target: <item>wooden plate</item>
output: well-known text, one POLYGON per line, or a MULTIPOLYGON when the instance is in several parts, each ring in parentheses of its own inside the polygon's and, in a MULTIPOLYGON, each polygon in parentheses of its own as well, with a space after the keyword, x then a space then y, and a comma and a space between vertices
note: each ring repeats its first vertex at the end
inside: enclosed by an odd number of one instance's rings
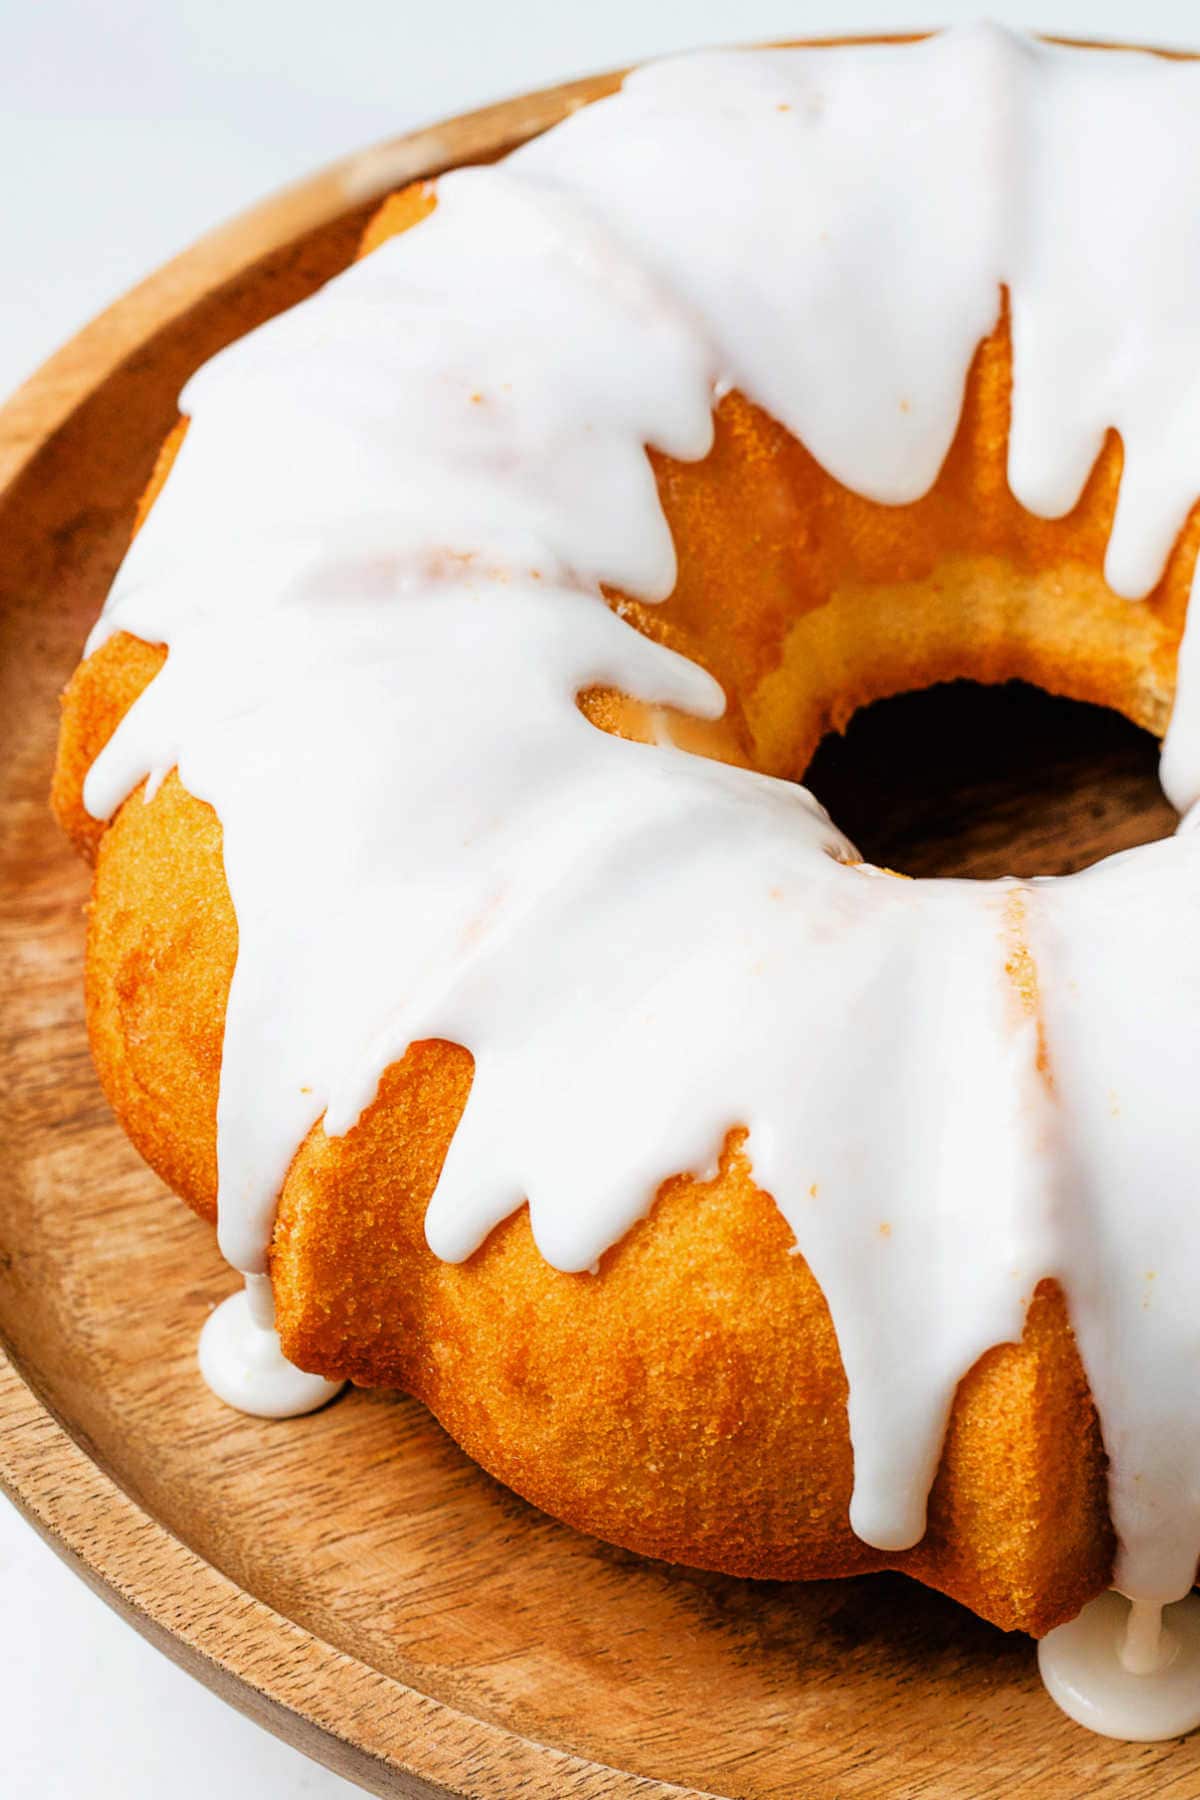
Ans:
MULTIPOLYGON (((0 1481, 61 1554, 154 1642, 244 1711, 378 1795, 579 1798, 710 1794, 742 1797, 1200 1793, 1200 1743, 1138 1748, 1090 1739, 1059 1716, 1039 1688, 1031 1645, 896 1577, 807 1586, 756 1585, 655 1565, 577 1535, 530 1509, 471 1465, 418 1405, 395 1395, 355 1393, 314 1418, 278 1425, 245 1420, 219 1406, 199 1382, 193 1348, 205 1311, 233 1286, 208 1233, 142 1166, 109 1116, 89 1065, 79 999, 85 877, 46 814, 56 701, 128 538, 133 509, 187 373, 220 345, 307 292, 346 261, 371 201, 398 182, 499 153, 615 84, 609 76, 515 101, 355 157, 207 238, 86 329, 0 413, 0 1332, 0 1481)), ((946 795, 943 754, 899 779, 872 723, 821 759, 818 785, 851 796, 888 769, 888 804, 853 827, 886 835, 888 860, 994 873, 996 866, 1061 867, 1170 827, 1146 741, 1101 717, 1009 692, 985 702, 977 690, 905 705, 904 741, 939 745, 950 706, 965 744, 987 745, 970 722, 998 704, 1032 750, 1024 769, 960 767, 956 795, 946 795), (1035 801, 1049 757, 1054 793, 1035 801)))

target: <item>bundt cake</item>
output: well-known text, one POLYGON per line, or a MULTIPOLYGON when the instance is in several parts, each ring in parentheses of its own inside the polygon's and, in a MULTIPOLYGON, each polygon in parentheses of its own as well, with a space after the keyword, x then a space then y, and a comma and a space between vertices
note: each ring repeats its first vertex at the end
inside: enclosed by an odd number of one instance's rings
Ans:
POLYGON ((700 54, 656 64, 495 166, 458 171, 386 202, 353 269, 216 358, 189 382, 129 554, 65 699, 54 806, 97 867, 88 931, 87 1016, 99 1078, 134 1144, 274 1302, 282 1351, 301 1370, 411 1391, 488 1471, 566 1522, 651 1555, 755 1577, 904 1569, 1002 1625, 1045 1634, 1109 1585, 1156 1604, 1189 1591, 1200 1545, 1200 1441, 1193 1389, 1200 1244, 1200 833, 1188 831, 1059 880, 915 881, 866 865, 798 781, 820 737, 869 700, 951 678, 1025 681, 1114 708, 1164 739, 1164 787, 1182 814, 1200 795, 1200 628, 1185 633, 1200 514, 1200 66, 1144 53, 1064 47, 981 26, 907 43, 700 54))

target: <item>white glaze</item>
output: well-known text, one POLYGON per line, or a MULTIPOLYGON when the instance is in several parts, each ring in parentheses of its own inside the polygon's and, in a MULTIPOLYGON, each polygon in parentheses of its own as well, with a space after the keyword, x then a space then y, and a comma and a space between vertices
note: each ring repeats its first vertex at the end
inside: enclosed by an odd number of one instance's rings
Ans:
MULTIPOLYGON (((1177 1659, 1179 1645, 1178 1635, 1165 1623, 1163 1606, 1154 1602, 1134 1600, 1128 1603, 1125 1624, 1117 1649, 1118 1660, 1127 1673, 1139 1676, 1153 1676, 1177 1659)), ((1200 1704, 1200 1690, 1195 1698, 1200 1704)))
POLYGON ((243 1288, 227 1298, 210 1315, 201 1332, 198 1347, 199 1368, 208 1386, 218 1397, 237 1410, 260 1418, 281 1419, 307 1414, 331 1401, 345 1385, 300 1370, 284 1358, 275 1326, 274 1305, 268 1276, 247 1274, 243 1288))
MULTIPOLYGON (((855 1531, 881 1548, 916 1542, 955 1384, 985 1347, 1017 1336, 1039 1277, 1063 1280, 1109 1448, 1122 1587, 1155 1602, 1186 1591, 1200 1546, 1200 1435, 1195 1428, 1200 1139, 1200 837, 1193 831, 1060 882, 898 882, 864 866, 802 788, 595 732, 574 697, 597 682, 711 715, 722 698, 704 672, 638 635, 602 603, 601 583, 655 601, 670 592, 676 565, 643 446, 698 459, 711 444, 713 397, 735 384, 788 425, 843 482, 893 503, 928 489, 953 438, 970 358, 1010 289, 1015 379, 1010 483, 1029 508, 1058 514, 1075 500, 1109 425, 1121 427, 1127 455, 1107 574, 1123 594, 1151 587, 1200 482, 1200 66, 1054 47, 982 26, 909 46, 703 55, 654 66, 497 167, 443 177, 433 217, 205 367, 182 397, 193 422, 172 477, 123 568, 92 644, 119 628, 170 645, 169 660, 89 772, 85 801, 98 817, 171 768, 219 813, 240 949, 228 1010, 219 1115, 221 1245, 238 1267, 262 1271, 278 1187, 305 1132, 352 1127, 385 1066, 417 1038, 446 1036, 473 1051, 475 1084, 426 1221, 433 1250, 462 1260, 527 1196, 538 1247, 560 1269, 588 1270, 678 1169, 708 1169, 735 1124, 828 1298, 850 1382, 855 1531), (1039 1066, 1038 1030, 1005 970, 1019 919, 1035 956, 1053 1089, 1039 1066)), ((1181 808, 1200 794, 1200 630, 1191 631, 1163 769, 1181 808)))
POLYGON ((1090 1602, 1076 1618, 1048 1634, 1039 1644, 1039 1665, 1045 1684, 1057 1704, 1075 1721, 1104 1736, 1139 1742, 1153 1742, 1180 1736, 1200 1725, 1200 1596, 1192 1595, 1164 1609, 1148 1602, 1131 1603, 1112 1590, 1090 1602))

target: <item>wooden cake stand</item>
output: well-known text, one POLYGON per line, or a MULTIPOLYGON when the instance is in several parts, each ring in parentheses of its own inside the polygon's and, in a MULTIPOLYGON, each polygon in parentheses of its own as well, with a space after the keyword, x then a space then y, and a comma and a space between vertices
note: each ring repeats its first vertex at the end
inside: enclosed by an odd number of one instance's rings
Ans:
MULTIPOLYGON (((153 1642, 243 1711, 377 1795, 540 1800, 624 1800, 699 1794, 766 1800, 850 1800, 850 1796, 1200 1795, 1200 1739, 1145 1748, 1104 1742, 1069 1725, 1042 1693, 1030 1640, 1004 1634, 900 1577, 814 1585, 753 1584, 650 1563, 578 1535, 523 1504, 468 1462, 418 1404, 392 1394, 355 1392, 306 1420, 263 1424, 226 1411, 200 1383, 194 1344, 208 1309, 235 1285, 206 1228, 163 1190, 114 1125, 91 1070, 82 1019, 81 974, 86 875, 47 814, 57 700, 129 537, 133 512, 187 374, 224 343, 297 300, 346 263, 373 203, 390 188, 463 162, 491 159, 618 84, 610 75, 515 100, 354 156, 210 235, 87 327, 0 411, 0 1483, 67 1561, 153 1642)), ((930 805, 930 768, 897 785, 891 753, 885 846, 863 834, 865 852, 908 868, 981 873, 1062 869, 1168 829, 1172 818, 1153 782, 1153 746, 1119 722, 1020 692, 986 697, 977 705, 1016 708, 1030 756, 1023 770, 963 769, 953 795, 930 805), (1038 802, 1031 791, 1049 758, 1053 796, 1038 802)), ((825 798, 856 792, 878 728, 868 720, 817 761, 825 798)), ((906 742, 936 742, 940 706, 965 704, 959 695, 907 702, 906 742)))

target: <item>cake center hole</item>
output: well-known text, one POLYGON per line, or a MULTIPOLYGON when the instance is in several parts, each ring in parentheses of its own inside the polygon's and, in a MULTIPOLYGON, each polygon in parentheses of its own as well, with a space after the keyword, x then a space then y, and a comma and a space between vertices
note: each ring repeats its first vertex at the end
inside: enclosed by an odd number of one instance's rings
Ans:
POLYGON ((1179 818, 1157 785, 1158 745, 1153 737, 1110 710, 1054 697, 1019 681, 993 687, 958 681, 876 703, 855 714, 845 735, 825 737, 803 779, 866 859, 912 876, 993 878, 1073 873, 1119 851, 1171 835, 1179 818))

